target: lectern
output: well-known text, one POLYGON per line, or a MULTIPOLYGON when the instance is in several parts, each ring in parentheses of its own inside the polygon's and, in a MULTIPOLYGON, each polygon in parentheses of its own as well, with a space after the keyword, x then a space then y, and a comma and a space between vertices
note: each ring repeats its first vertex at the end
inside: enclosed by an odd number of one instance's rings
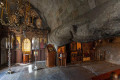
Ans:
POLYGON ((46 66, 49 67, 55 67, 56 61, 56 51, 53 45, 49 44, 48 46, 47 44, 46 53, 46 59, 47 57, 46 62, 46 66))

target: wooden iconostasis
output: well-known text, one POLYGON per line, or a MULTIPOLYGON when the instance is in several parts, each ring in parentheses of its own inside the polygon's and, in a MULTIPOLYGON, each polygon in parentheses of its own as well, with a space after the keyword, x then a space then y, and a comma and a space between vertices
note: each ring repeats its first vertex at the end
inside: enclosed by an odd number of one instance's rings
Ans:
MULTIPOLYGON (((35 58, 35 57, 34 53, 36 48, 37 53, 37 61, 41 61, 45 60, 45 55, 46 57, 45 53, 45 49, 47 45, 47 36, 45 37, 37 37, 35 40, 35 37, 27 37, 25 38, 21 36, 17 36, 12 38, 11 36, 11 49, 12 47, 11 51, 14 50, 13 53, 15 53, 16 60, 13 60, 17 63, 22 63, 20 62, 28 63, 30 60, 30 62, 34 62, 35 58)), ((9 41, 9 38, 6 38, 5 42, 6 40, 6 49, 8 49, 9 43, 8 45, 9 41)))
POLYGON ((58 56, 60 52, 61 54, 61 51, 64 55, 65 54, 67 60, 65 61, 68 63, 75 63, 79 62, 90 61, 91 59, 91 55, 90 55, 92 51, 93 47, 93 43, 82 43, 76 42, 72 42, 64 46, 58 48, 58 56))
POLYGON ((82 61, 82 59, 80 58, 82 58, 81 54, 82 56, 81 43, 75 42, 71 42, 70 45, 71 57, 71 63, 74 63, 81 60, 82 61))

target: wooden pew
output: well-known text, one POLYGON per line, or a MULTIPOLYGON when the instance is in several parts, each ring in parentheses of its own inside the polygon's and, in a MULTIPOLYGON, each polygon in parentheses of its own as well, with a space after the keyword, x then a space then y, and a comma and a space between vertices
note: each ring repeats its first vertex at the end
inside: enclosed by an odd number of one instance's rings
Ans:
POLYGON ((114 72, 118 75, 120 75, 120 69, 116 69, 118 70, 111 71, 97 76, 92 77, 92 80, 109 80, 111 73, 114 72))

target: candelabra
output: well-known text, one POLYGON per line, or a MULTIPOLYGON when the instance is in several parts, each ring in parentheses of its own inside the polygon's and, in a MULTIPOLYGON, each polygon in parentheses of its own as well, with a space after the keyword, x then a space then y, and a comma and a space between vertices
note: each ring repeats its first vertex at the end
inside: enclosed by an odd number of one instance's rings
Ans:
POLYGON ((11 46, 10 41, 11 43, 10 38, 10 34, 9 36, 9 44, 8 57, 8 68, 9 66, 8 74, 12 74, 13 72, 11 69, 11 53, 10 48, 11 50, 10 44, 11 46))

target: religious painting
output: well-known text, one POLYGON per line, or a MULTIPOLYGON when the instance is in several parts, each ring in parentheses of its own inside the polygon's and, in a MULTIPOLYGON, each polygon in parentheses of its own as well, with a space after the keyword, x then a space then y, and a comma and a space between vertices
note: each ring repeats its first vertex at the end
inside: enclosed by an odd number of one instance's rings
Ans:
POLYGON ((14 36, 12 34, 11 39, 11 47, 13 50, 14 46, 14 36))
POLYGON ((22 44, 22 50, 26 52, 32 51, 31 50, 31 43, 29 39, 24 39, 23 43, 22 44))
POLYGON ((16 49, 20 49, 20 46, 21 42, 20 37, 16 37, 16 49))
POLYGON ((47 44, 47 38, 40 38, 40 48, 45 48, 47 44))
POLYGON ((58 50, 58 56, 61 57, 65 57, 66 56, 65 53, 65 46, 61 46, 63 47, 59 47, 58 50))
POLYGON ((10 43, 10 42, 9 38, 6 38, 6 47, 8 50, 10 43))
POLYGON ((39 38, 32 38, 32 50, 39 49, 39 38))
POLYGON ((89 50, 86 50, 85 54, 84 52, 84 57, 90 57, 90 53, 89 50))
POLYGON ((9 36, 11 37, 11 41, 10 38, 6 38, 5 42, 6 40, 6 48, 8 49, 10 45, 11 50, 12 49, 14 48, 14 36, 13 35, 9 36))
POLYGON ((81 49, 81 43, 78 43, 77 41, 77 50, 81 49))
POLYGON ((11 14, 10 19, 11 24, 16 23, 18 23, 17 16, 16 15, 12 15, 11 14))
POLYGON ((41 28, 42 25, 42 21, 39 17, 36 21, 36 24, 37 28, 41 28))
POLYGON ((32 50, 36 49, 35 48, 35 43, 34 45, 35 41, 35 38, 32 38, 32 50))
POLYGON ((53 45, 49 44, 50 45, 47 45, 48 52, 55 52, 55 49, 53 45))
POLYGON ((77 43, 76 42, 72 42, 71 45, 71 51, 76 51, 77 49, 77 43))
POLYGON ((39 49, 39 38, 36 38, 36 49, 39 49))
POLYGON ((38 51, 34 51, 34 56, 38 56, 38 51))
POLYGON ((65 53, 65 46, 63 46, 61 47, 58 48, 58 53, 65 53))
POLYGON ((6 48, 5 41, 6 41, 4 37, 1 41, 1 48, 6 48))

